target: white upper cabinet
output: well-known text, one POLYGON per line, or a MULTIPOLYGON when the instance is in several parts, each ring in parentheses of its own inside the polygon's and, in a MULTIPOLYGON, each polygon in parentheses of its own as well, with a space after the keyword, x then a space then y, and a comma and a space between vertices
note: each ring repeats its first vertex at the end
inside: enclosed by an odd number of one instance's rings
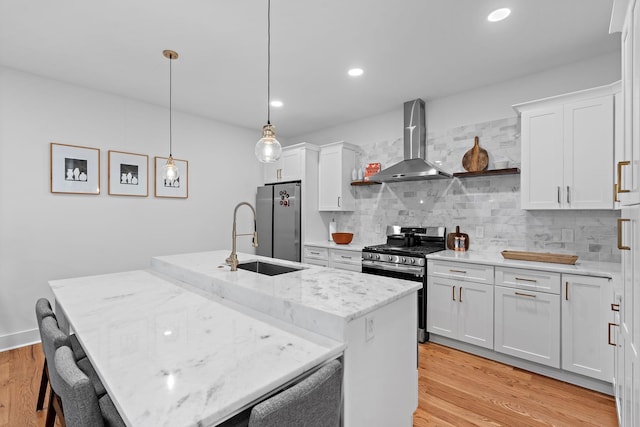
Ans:
POLYGON ((319 211, 353 211, 355 208, 355 200, 350 188, 351 178, 351 173, 356 163, 356 156, 359 151, 358 147, 353 145, 342 142, 328 144, 320 147, 319 166, 319 211))
POLYGON ((612 181, 614 157, 614 92, 619 89, 619 82, 606 86, 513 106, 521 115, 522 164, 521 170, 522 209, 612 209, 614 197, 612 181))
POLYGON ((280 158, 276 162, 264 164, 264 183, 273 183, 304 180, 305 172, 306 150, 310 149, 317 151, 317 147, 304 143, 300 143, 292 146, 284 147, 280 158))

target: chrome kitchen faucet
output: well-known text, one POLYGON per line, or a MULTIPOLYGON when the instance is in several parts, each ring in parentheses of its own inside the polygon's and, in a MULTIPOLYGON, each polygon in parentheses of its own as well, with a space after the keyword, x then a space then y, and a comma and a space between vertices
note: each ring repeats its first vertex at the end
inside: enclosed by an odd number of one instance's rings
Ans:
POLYGON ((226 263, 231 266, 231 271, 237 271, 238 261, 236 250, 236 238, 239 234, 240 236, 247 235, 253 235, 252 242, 253 247, 258 247, 258 239, 256 221, 256 212, 254 208, 250 203, 246 202, 242 202, 237 204, 234 210, 233 222, 232 237, 232 251, 229 257, 226 259, 226 263), (254 233, 249 233, 237 234, 236 229, 236 221, 238 208, 243 205, 247 205, 251 209, 253 213, 254 223, 254 233))

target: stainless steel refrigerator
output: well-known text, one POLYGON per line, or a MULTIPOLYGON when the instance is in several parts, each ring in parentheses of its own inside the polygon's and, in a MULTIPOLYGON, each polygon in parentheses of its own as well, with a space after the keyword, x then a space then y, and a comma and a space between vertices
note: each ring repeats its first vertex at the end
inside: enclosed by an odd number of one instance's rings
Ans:
POLYGON ((299 182, 268 185, 257 188, 256 204, 257 228, 259 246, 255 249, 258 255, 299 262, 301 261, 301 187, 299 182))

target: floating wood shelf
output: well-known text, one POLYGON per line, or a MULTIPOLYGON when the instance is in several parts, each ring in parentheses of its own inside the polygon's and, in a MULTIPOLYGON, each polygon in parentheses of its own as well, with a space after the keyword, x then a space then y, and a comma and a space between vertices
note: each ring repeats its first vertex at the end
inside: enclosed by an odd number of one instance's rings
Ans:
POLYGON ((381 183, 382 182, 373 181, 369 181, 359 180, 357 181, 353 181, 351 182, 351 186, 357 186, 376 185, 380 185, 381 183))
POLYGON ((463 178, 484 176, 499 175, 503 175, 520 174, 520 168, 507 168, 505 169, 496 169, 488 170, 473 172, 457 172, 453 174, 454 177, 463 178))

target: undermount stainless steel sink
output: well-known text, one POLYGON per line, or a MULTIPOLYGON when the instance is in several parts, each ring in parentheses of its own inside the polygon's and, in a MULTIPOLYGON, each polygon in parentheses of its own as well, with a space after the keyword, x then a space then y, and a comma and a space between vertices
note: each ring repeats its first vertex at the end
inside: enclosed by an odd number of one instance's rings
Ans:
POLYGON ((250 271, 265 275, 272 276, 288 273, 304 269, 301 267, 296 267, 286 266, 275 264, 270 263, 262 261, 251 261, 249 262, 239 263, 237 267, 239 269, 250 271))

